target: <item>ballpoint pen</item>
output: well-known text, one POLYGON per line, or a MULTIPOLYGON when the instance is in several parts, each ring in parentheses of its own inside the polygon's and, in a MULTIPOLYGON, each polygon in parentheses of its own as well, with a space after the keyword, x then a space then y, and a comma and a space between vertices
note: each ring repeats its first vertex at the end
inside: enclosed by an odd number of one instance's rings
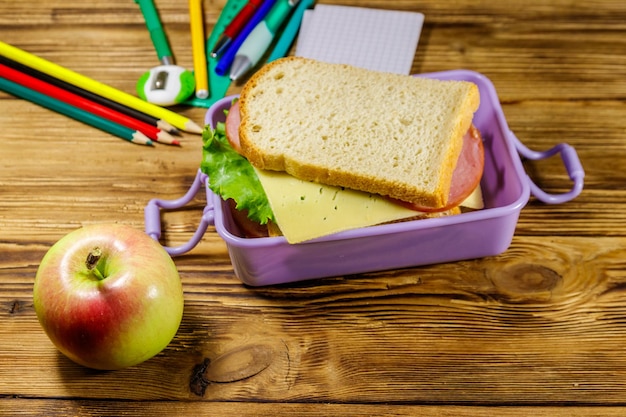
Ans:
POLYGON ((246 24, 242 30, 236 37, 232 43, 219 59, 215 68, 215 73, 220 76, 228 74, 236 54, 242 44, 245 42, 252 31, 267 15, 276 3, 276 0, 265 0, 259 9, 255 13, 251 20, 246 24))
POLYGON ((282 28, 281 33, 278 39, 274 44, 272 50, 269 55, 266 62, 267 63, 271 62, 279 58, 286 56, 294 41, 299 31, 306 10, 310 8, 315 2, 315 0, 301 0, 295 8, 290 17, 286 25, 282 28))
POLYGON ((247 22, 251 19, 255 12, 262 4, 264 0, 249 0, 248 2, 228 25, 218 39, 211 52, 211 57, 215 58, 222 54, 235 38, 241 31, 247 22))
POLYGON ((166 35, 159 18, 158 13, 152 0, 134 0, 139 5, 152 41, 156 51, 158 58, 162 65, 174 65, 173 56, 166 35))
POLYGON ((235 81, 245 74, 258 63, 269 47, 276 33, 293 8, 298 4, 299 0, 278 0, 262 21, 258 23, 242 44, 237 51, 231 67, 230 76, 231 80, 235 81))

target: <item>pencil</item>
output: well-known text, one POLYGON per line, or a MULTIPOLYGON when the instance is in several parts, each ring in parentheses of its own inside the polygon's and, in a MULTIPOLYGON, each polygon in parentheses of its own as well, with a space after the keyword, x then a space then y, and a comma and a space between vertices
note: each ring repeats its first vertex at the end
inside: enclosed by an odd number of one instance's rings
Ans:
POLYGON ((178 129, 166 122, 157 118, 91 92, 61 80, 30 67, 22 64, 0 55, 0 63, 6 66, 14 69, 22 73, 27 74, 42 81, 55 86, 91 101, 148 124, 156 127, 166 132, 174 134, 179 133, 178 129))
POLYGON ((0 78, 0 89, 15 96, 32 102, 54 111, 65 115, 133 143, 144 145, 153 145, 153 142, 142 133, 138 132, 126 127, 85 111, 56 99, 3 78, 0 78))
POLYGON ((0 63, 0 73, 5 78, 16 83, 34 90, 104 118, 141 132, 151 139, 157 141, 168 144, 179 145, 179 141, 173 138, 166 132, 162 131, 155 126, 144 123, 133 118, 91 101, 55 86, 11 68, 0 63))
POLYGON ((185 131, 195 133, 202 133, 202 128, 189 119, 181 115, 159 106, 154 105, 129 94, 80 74, 56 64, 0 41, 0 54, 67 82, 78 86, 84 89, 98 94, 115 101, 169 122, 174 126, 185 131))
POLYGON ((207 69, 208 62, 206 57, 204 35, 204 26, 202 4, 202 0, 189 0, 190 25, 195 79, 196 90, 195 94, 197 98, 203 99, 209 97, 209 91, 207 69))

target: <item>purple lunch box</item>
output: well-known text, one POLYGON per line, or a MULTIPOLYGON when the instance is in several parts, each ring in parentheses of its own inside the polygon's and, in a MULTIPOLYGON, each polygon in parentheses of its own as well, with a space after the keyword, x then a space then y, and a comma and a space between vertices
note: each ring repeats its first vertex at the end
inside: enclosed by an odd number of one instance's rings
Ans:
MULTIPOLYGON (((575 198, 583 189, 584 170, 573 147, 564 142, 545 152, 535 152, 525 147, 508 128, 493 83, 481 74, 466 69, 418 75, 443 80, 464 80, 474 82, 479 87, 481 103, 473 122, 483 135, 485 154, 485 166, 481 184, 485 205, 484 209, 447 217, 427 219, 373 226, 343 232, 297 244, 289 244, 284 237, 242 238, 225 202, 208 188, 209 178, 199 171, 194 182, 186 195, 176 200, 152 199, 145 208, 145 232, 158 241, 161 235, 160 209, 177 209, 190 202, 202 187, 206 193, 206 205, 198 228, 192 239, 182 246, 164 248, 173 256, 188 252, 198 243, 210 225, 214 225, 217 233, 225 242, 236 274, 244 283, 254 286, 272 285, 310 279, 395 269, 484 257, 500 254, 508 248, 512 240, 520 212, 528 201, 531 193, 542 202, 553 204, 565 202, 575 198), (537 161, 559 153, 573 185, 571 191, 563 194, 548 194, 535 185, 525 172, 519 155, 537 161)), ((212 127, 218 122, 224 120, 224 111, 236 96, 228 96, 215 103, 207 112, 205 122, 212 127)))

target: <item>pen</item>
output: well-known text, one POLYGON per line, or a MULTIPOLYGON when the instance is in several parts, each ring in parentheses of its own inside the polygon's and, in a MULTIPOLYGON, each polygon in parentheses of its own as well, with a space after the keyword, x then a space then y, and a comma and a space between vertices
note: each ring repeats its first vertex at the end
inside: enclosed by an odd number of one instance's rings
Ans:
POLYGON ((226 48, 241 31, 247 22, 251 19, 255 12, 262 4, 264 0, 250 0, 241 10, 223 31, 216 43, 211 52, 211 57, 216 58, 224 52, 226 48))
POLYGON ((204 25, 202 5, 202 0, 189 0, 190 27, 192 44, 192 50, 194 67, 195 87, 195 95, 199 98, 207 98, 209 95, 209 91, 207 69, 207 64, 204 37, 204 25))
POLYGON ((315 0, 300 0, 299 4, 295 8, 288 22, 282 30, 279 38, 275 44, 266 62, 267 63, 271 62, 279 58, 286 56, 294 41, 300 29, 305 11, 314 4, 315 0))
POLYGON ((142 13, 160 62, 164 65, 173 65, 173 55, 170 49, 165 32, 161 24, 158 13, 152 0, 134 0, 139 6, 142 13))
POLYGON ((299 0, 278 0, 262 21, 258 23, 237 51, 231 67, 230 76, 231 80, 236 81, 258 63, 269 47, 276 33, 294 6, 296 6, 299 0))
POLYGON ((251 20, 246 24, 242 30, 236 37, 228 49, 219 59, 215 68, 215 73, 220 76, 226 75, 233 61, 238 50, 252 31, 265 17, 272 8, 276 2, 275 0, 265 0, 260 8, 255 13, 251 20))

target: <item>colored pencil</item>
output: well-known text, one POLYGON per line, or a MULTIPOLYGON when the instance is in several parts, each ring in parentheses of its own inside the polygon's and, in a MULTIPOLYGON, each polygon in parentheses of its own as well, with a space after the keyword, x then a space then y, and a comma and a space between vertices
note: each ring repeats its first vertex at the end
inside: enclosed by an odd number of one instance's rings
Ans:
POLYGON ((203 12, 202 5, 202 0, 189 0, 190 29, 191 33, 192 48, 194 68, 195 85, 195 94, 197 98, 203 99, 209 97, 208 74, 208 64, 205 51, 204 28, 203 12))
POLYGON ((168 123, 157 118, 91 92, 61 80, 23 64, 19 63, 4 56, 0 55, 0 63, 30 76, 57 87, 116 111, 172 134, 176 134, 180 132, 168 123))
POLYGON ((32 102, 54 111, 65 115, 119 137, 130 142, 143 145, 153 145, 153 142, 142 133, 131 129, 103 118, 31 89, 3 78, 0 78, 0 89, 15 96, 32 102))
POLYGON ((10 58, 25 65, 30 66, 55 77, 123 104, 167 121, 176 127, 182 130, 195 133, 202 133, 202 128, 189 119, 162 107, 157 106, 142 100, 139 98, 80 74, 61 66, 0 41, 0 54, 10 58))
POLYGON ((150 139, 168 144, 179 145, 179 141, 173 138, 167 133, 162 131, 156 127, 137 120, 79 96, 16 70, 0 63, 0 73, 5 78, 16 83, 44 94, 102 117, 143 133, 150 139))

